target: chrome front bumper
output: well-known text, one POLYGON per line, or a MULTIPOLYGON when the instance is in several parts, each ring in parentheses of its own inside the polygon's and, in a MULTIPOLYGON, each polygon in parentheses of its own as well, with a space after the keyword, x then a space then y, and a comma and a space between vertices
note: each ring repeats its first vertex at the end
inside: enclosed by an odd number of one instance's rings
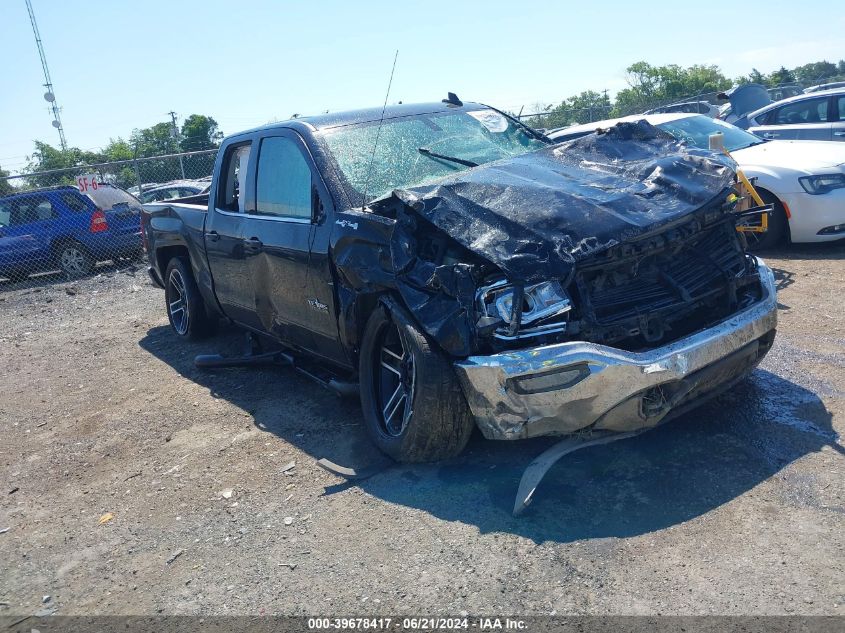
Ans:
POLYGON ((758 259, 763 296, 761 300, 714 326, 650 351, 635 353, 586 342, 570 342, 487 356, 476 356, 454 363, 469 405, 483 434, 490 439, 518 439, 546 435, 565 435, 587 428, 625 432, 654 426, 673 411, 678 412, 692 401, 717 392, 745 375, 768 352, 777 322, 776 291, 772 271, 758 259))

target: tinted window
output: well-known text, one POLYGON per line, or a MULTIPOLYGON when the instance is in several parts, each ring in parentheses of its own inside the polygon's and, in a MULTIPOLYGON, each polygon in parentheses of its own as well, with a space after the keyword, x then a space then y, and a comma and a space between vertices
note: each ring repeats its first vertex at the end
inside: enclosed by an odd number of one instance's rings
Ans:
POLYGON ((838 96, 837 99, 837 105, 838 115, 839 121, 845 121, 845 96, 838 96))
POLYGON ((10 223, 11 213, 10 207, 8 203, 0 203, 0 227, 9 226, 10 223))
POLYGON ((284 137, 271 137, 262 140, 258 163, 256 207, 257 214, 284 217, 311 219, 311 170, 302 153, 294 142, 284 137))
POLYGON ((827 121, 827 108, 828 100, 826 96, 825 98, 810 99, 788 104, 776 109, 768 120, 768 124, 775 125, 787 125, 817 123, 827 121))
POLYGON ((60 198, 67 208, 74 212, 79 212, 87 210, 87 206, 81 195, 68 192, 61 194, 60 198))
POLYGON ((48 198, 44 196, 30 196, 25 198, 21 198, 9 203, 7 223, 8 226, 15 226, 24 225, 46 220, 52 219, 56 216, 52 204, 48 198))

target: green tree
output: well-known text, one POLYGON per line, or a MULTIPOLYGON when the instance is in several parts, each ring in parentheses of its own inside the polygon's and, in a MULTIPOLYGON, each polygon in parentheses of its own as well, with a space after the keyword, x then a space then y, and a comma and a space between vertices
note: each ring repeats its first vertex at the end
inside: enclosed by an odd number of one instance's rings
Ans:
POLYGON ((180 144, 182 151, 193 151, 213 149, 217 148, 223 137, 223 133, 219 131, 218 124, 213 118, 205 115, 192 114, 184 120, 181 130, 181 139, 180 144))
POLYGON ((9 173, 0 167, 0 196, 7 195, 14 192, 15 189, 7 178, 9 175, 9 173))
POLYGON ((82 166, 98 162, 99 154, 94 152, 90 152, 71 147, 66 150, 62 150, 40 141, 35 140, 35 151, 28 157, 28 161, 24 171, 29 174, 57 170, 68 170, 63 172, 28 176, 26 180, 29 186, 36 187, 52 186, 62 184, 74 184, 75 178, 86 170, 82 166))
POLYGON ((137 150, 137 157, 148 157, 176 153, 180 151, 178 139, 174 137, 172 124, 168 122, 162 122, 148 128, 134 130, 130 138, 130 145, 137 150))
POLYGON ((639 112, 675 101, 694 98, 726 89, 733 83, 714 65, 693 65, 685 68, 677 65, 653 66, 646 62, 640 60, 627 68, 629 88, 624 89, 617 94, 614 114, 619 116, 639 112))
POLYGON ((546 112, 535 125, 548 129, 556 128, 577 123, 582 123, 600 120, 607 118, 612 108, 612 104, 607 94, 588 90, 574 96, 569 97, 557 106, 547 108, 546 112))
POLYGON ((790 83, 796 83, 796 78, 793 72, 782 66, 781 68, 775 71, 768 76, 767 81, 768 85, 772 87, 790 83))
POLYGON ((822 81, 829 77, 837 76, 837 65, 825 60, 806 64, 796 67, 791 71, 797 81, 801 82, 804 86, 809 86, 822 81))

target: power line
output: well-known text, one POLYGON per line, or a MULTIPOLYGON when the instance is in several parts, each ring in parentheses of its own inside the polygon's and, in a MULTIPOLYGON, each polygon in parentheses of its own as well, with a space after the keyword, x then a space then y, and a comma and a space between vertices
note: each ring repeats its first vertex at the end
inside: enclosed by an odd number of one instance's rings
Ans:
POLYGON ((31 0, 25 0, 32 26, 45 78, 45 83, 44 85, 47 90, 44 95, 44 99, 50 104, 54 119, 52 123, 59 133, 61 149, 64 151, 68 150, 60 115, 60 109, 57 104, 49 71, 46 58, 31 2, 31 0))

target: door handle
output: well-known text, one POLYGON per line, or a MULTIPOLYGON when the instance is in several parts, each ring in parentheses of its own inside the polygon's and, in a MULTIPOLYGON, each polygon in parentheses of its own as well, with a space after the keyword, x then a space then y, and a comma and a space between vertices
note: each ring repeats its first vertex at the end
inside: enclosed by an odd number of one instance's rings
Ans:
POLYGON ((837 131, 833 133, 834 136, 843 137, 845 137, 845 131, 837 131))
POLYGON ((218 241, 220 236, 218 232, 213 230, 207 233, 207 237, 209 241, 214 242, 218 241))
POLYGON ((780 135, 775 133, 769 132, 767 132, 763 134, 763 138, 772 139, 776 138, 780 135))
POLYGON ((256 252, 261 250, 264 244, 256 237, 252 237, 244 240, 245 248, 250 251, 256 252))

